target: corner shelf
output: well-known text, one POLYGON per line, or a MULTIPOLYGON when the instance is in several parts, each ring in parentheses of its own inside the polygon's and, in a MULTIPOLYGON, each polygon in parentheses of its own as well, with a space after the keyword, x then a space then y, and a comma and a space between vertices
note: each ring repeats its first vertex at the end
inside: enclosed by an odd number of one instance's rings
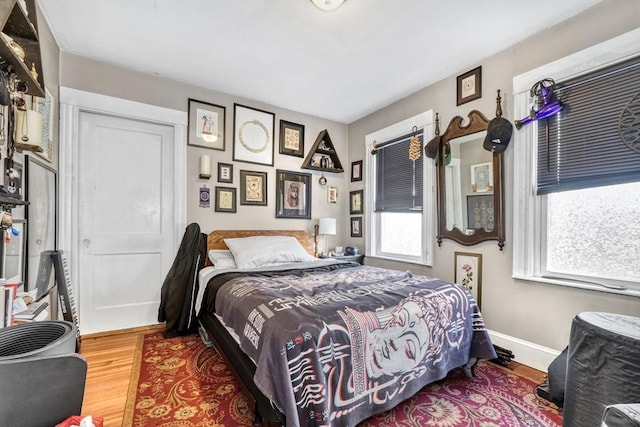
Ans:
POLYGON ((0 37, 0 57, 6 62, 1 66, 6 72, 10 66, 16 74, 18 79, 26 83, 28 87, 27 94, 41 97, 45 97, 44 88, 43 70, 37 25, 37 21, 35 0, 26 0, 27 12, 22 7, 17 0, 3 0, 0 4, 0 31, 11 37, 16 43, 22 47, 26 57, 22 60, 4 38, 0 37), (39 75, 35 79, 30 72, 32 63, 39 75))
POLYGON ((305 158, 301 168, 305 169, 336 173, 344 172, 344 170, 330 136, 326 129, 320 132, 307 156, 305 158), (328 162, 328 166, 323 166, 323 157, 325 162, 328 162))

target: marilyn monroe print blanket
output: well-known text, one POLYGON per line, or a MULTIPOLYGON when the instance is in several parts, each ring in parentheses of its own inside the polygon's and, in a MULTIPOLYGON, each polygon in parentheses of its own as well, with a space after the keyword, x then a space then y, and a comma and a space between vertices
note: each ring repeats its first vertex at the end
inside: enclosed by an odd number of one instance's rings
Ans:
POLYGON ((468 291, 460 286, 400 271, 344 264, 329 267, 280 271, 263 275, 256 273, 243 277, 236 273, 211 281, 207 289, 208 302, 240 338, 240 346, 256 363, 255 384, 286 414, 287 426, 353 426, 372 415, 391 408, 432 382, 444 378, 451 369, 465 365, 471 358, 494 358, 495 353, 476 303, 468 291), (212 282, 217 282, 217 290, 210 289, 212 282))

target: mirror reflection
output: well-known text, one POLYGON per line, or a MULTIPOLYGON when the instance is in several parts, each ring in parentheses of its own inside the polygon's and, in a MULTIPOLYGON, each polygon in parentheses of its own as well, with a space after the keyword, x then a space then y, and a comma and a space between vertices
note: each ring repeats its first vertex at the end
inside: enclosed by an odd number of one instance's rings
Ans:
POLYGON ((483 142, 486 135, 486 131, 449 140, 450 160, 445 160, 446 229, 450 230, 456 228, 468 235, 472 234, 479 229, 494 230, 494 217, 493 194, 494 187, 493 178, 493 154, 483 149, 483 142))

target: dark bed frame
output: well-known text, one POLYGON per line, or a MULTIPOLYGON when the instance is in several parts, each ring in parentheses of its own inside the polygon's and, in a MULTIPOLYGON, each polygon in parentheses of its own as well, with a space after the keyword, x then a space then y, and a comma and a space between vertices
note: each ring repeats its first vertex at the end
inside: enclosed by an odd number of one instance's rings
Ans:
MULTIPOLYGON (((204 311, 197 317, 200 323, 207 333, 217 352, 226 362, 241 388, 244 395, 249 401, 250 407, 254 414, 254 426, 270 427, 285 426, 285 416, 280 410, 273 406, 272 402, 258 389, 253 380, 256 368, 252 360, 241 350, 239 345, 230 335, 215 315, 204 311)), ((266 235, 292 236, 298 240, 309 254, 314 255, 317 246, 316 237, 309 234, 305 231, 295 230, 222 230, 209 233, 207 241, 207 251, 211 249, 228 249, 224 242, 224 238, 233 238, 266 235)))
POLYGON ((285 425, 285 415, 272 405, 271 401, 258 389, 253 380, 256 368, 251 359, 244 354, 237 343, 228 333, 217 318, 213 314, 203 313, 198 318, 208 335, 214 346, 215 351, 224 359, 232 372, 243 393, 249 402, 250 408, 254 414, 254 426, 273 427, 285 425))

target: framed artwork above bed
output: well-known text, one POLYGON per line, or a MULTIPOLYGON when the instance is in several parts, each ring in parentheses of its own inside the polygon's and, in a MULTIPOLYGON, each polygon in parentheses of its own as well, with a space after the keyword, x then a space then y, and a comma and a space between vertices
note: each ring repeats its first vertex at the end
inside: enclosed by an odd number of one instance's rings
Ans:
POLYGON ((276 199, 277 203, 276 210, 276 218, 286 218, 311 219, 311 186, 310 184, 311 174, 305 173, 281 170, 276 170, 276 199))

